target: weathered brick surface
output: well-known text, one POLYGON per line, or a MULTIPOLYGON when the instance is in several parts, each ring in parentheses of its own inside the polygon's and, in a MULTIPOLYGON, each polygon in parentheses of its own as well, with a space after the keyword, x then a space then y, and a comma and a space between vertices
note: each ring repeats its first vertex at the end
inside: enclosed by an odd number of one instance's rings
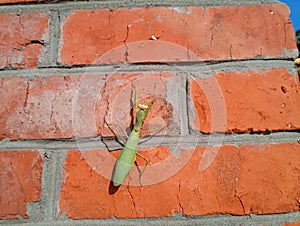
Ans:
POLYGON ((29 217, 26 212, 26 203, 36 201, 40 199, 41 193, 42 162, 42 159, 40 155, 37 151, 29 151, 24 150, 20 151, 0 151, 0 191, 1 189, 0 198, 0 219, 4 220, 13 219, 20 219, 29 217))
POLYGON ((33 68, 37 67, 45 43, 49 42, 49 32, 48 15, 44 13, 36 12, 31 12, 22 14, 12 13, 0 13, 0 25, 1 29, 0 40, 1 43, 0 48, 0 68, 33 68))
POLYGON ((208 133, 212 131, 231 132, 251 132, 279 130, 295 130, 300 128, 300 119, 299 115, 300 109, 300 88, 298 80, 294 76, 290 75, 286 69, 273 69, 266 71, 256 71, 223 73, 218 73, 207 79, 196 79, 191 81, 190 86, 190 92, 191 98, 195 107, 196 115, 193 127, 203 132, 208 133))
POLYGON ((74 98, 75 91, 79 85, 80 77, 67 77, 50 77, 38 78, 28 81, 22 77, 16 77, 2 78, 1 81, 2 87, 0 91, 1 101, 1 117, 0 121, 1 129, 1 138, 20 139, 39 139, 60 137, 64 138, 73 136, 72 121, 72 102, 74 98))
POLYGON ((147 133, 152 130, 168 125, 172 117, 172 106, 166 102, 166 84, 169 74, 156 74, 146 73, 144 74, 123 74, 107 75, 107 80, 105 75, 61 76, 38 77, 32 80, 27 80, 23 77, 13 77, 1 78, 0 101, 1 107, 0 112, 1 116, 0 121, 0 139, 8 138, 13 139, 39 139, 62 138, 70 138, 76 136, 87 137, 101 135, 113 135, 104 122, 118 124, 124 128, 124 129, 130 125, 132 115, 131 110, 134 90, 133 86, 137 86, 139 101, 146 103, 153 97, 154 103, 144 127, 147 133))
POLYGON ((188 61, 217 60, 242 59, 260 57, 285 57, 292 55, 287 53, 292 50, 296 54, 296 47, 293 28, 289 16, 289 9, 283 4, 276 4, 272 5, 253 5, 218 7, 209 7, 205 9, 200 7, 167 8, 163 7, 151 8, 123 9, 104 9, 92 11, 84 10, 75 11, 66 18, 62 26, 62 44, 60 54, 61 62, 68 65, 131 62, 155 62, 188 61))
MULTIPOLYGON (((60 206, 61 214, 65 213, 70 218, 76 219, 91 218, 109 218, 113 216, 118 218, 153 217, 169 216, 177 212, 182 212, 186 215, 230 214, 259 214, 276 213, 292 211, 299 211, 300 189, 299 181, 300 165, 300 143, 283 143, 281 144, 264 144, 236 146, 230 145, 225 145, 221 147, 214 161, 205 171, 199 171, 199 164, 205 151, 205 147, 199 147, 194 150, 182 150, 176 162, 184 162, 189 159, 187 164, 177 165, 181 171, 164 181, 146 186, 133 186, 123 185, 116 191, 110 189, 109 176, 112 172, 114 160, 112 155, 103 150, 96 150, 88 152, 70 151, 65 162, 64 177, 60 197, 60 206)), ((153 154, 148 157, 154 165, 162 166, 172 155, 166 147, 156 147, 153 154)), ((157 177, 166 172, 169 168, 157 168, 153 172, 150 165, 146 170, 142 180, 146 181, 150 178, 157 177)), ((132 173, 126 183, 130 183, 138 177, 138 173, 132 173)), ((133 169, 131 173, 137 170, 133 169)))

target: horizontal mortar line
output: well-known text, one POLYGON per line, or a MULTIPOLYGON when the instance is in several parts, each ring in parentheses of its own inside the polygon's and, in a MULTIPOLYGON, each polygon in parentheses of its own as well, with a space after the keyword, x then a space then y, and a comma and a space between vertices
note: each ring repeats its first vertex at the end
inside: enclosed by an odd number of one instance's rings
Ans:
MULTIPOLYGON (((281 213, 260 215, 254 214, 238 216, 230 215, 220 215, 198 216, 194 216, 188 217, 178 213, 173 216, 169 217, 151 218, 136 218, 118 219, 114 218, 104 219, 99 219, 85 220, 87 219, 77 220, 68 219, 49 221, 37 221, 29 220, 18 222, 18 226, 37 226, 35 225, 46 226, 54 225, 61 226, 71 225, 76 226, 84 226, 86 225, 97 226, 124 225, 130 225, 134 226, 145 225, 209 225, 230 225, 235 226, 243 224, 244 225, 256 225, 261 224, 276 225, 280 226, 288 222, 295 222, 300 220, 300 212, 289 212, 287 213, 281 213)), ((17 222, 5 220, 0 222, 0 224, 7 225, 13 225, 17 222)))
MULTIPOLYGON (((167 146, 171 149, 192 149, 196 147, 205 146, 235 145, 238 146, 244 145, 267 144, 275 144, 285 142, 300 142, 300 132, 277 132, 266 135, 258 134, 223 134, 219 133, 202 135, 174 136, 175 137, 157 136, 149 138, 142 138, 140 141, 139 148, 142 148, 158 146, 167 146)), ((69 150, 74 149, 83 151, 97 149, 106 149, 110 151, 118 149, 122 149, 122 145, 112 138, 95 137, 93 138, 63 139, 35 140, 13 140, 5 139, 0 142, 0 150, 69 150)))
POLYGON ((149 2, 143 0, 139 0, 131 1, 132 0, 116 1, 109 0, 107 1, 100 1, 78 2, 75 1, 71 2, 65 2, 61 3, 53 2, 52 3, 46 2, 45 3, 39 2, 38 4, 34 3, 17 4, 9 5, 0 5, 0 12, 9 12, 18 13, 34 11, 39 11, 44 12, 56 10, 62 11, 67 10, 88 10, 103 9, 107 8, 111 9, 118 8, 124 8, 157 7, 161 6, 168 7, 173 7, 196 6, 201 6, 206 7, 235 5, 239 6, 243 5, 247 5, 276 4, 281 3, 276 0, 254 0, 242 1, 238 0, 222 1, 200 0, 181 1, 175 0, 153 0, 149 2))
POLYGON ((0 70, 0 77, 13 77, 20 76, 30 78, 48 76, 85 75, 107 74, 122 73, 133 73, 167 72, 202 73, 225 72, 240 71, 259 70, 263 70, 275 68, 288 68, 290 73, 295 74, 294 66, 294 62, 289 60, 239 60, 241 61, 217 62, 210 63, 200 62, 184 62, 180 63, 146 64, 129 64, 105 65, 75 66, 71 68, 67 67, 61 67, 39 68, 33 69, 11 70, 0 70))

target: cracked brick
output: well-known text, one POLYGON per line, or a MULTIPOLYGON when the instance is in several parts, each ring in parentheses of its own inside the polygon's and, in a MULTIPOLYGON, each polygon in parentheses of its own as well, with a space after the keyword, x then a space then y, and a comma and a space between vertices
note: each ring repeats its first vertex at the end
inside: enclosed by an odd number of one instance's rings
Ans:
MULTIPOLYGON (((171 216, 176 213, 181 213, 186 216, 199 216, 215 214, 231 214, 235 215, 254 214, 267 214, 300 210, 299 203, 300 188, 298 178, 300 171, 300 144, 296 143, 268 144, 257 144, 236 146, 232 145, 225 145, 221 146, 216 158, 205 171, 199 171, 199 164, 207 147, 203 146, 188 150, 182 149, 180 155, 174 163, 183 161, 189 156, 187 164, 181 165, 177 173, 159 182, 141 186, 130 186, 130 182, 120 186, 116 193, 110 193, 110 180, 115 160, 118 153, 109 153, 104 150, 95 150, 82 152, 78 151, 69 151, 65 161, 64 174, 65 179, 61 187, 60 200, 60 211, 72 219, 86 219, 109 218, 113 216, 117 218, 131 218, 162 217, 171 216)), ((149 153, 148 159, 152 162, 152 166, 163 165, 172 155, 169 149, 164 147, 154 147, 149 153), (155 158, 156 154, 166 156, 162 158, 155 158)), ((174 164, 170 163, 166 168, 156 168, 152 170, 151 165, 146 169, 142 177, 142 182, 159 176, 169 170, 174 164)), ((137 170, 133 166, 129 181, 136 180, 138 176, 137 170)))
POLYGON ((101 81, 104 76, 100 75, 95 77, 87 77, 77 76, 73 77, 63 76, 38 77, 29 81, 22 77, 13 77, 1 78, 2 84, 2 88, 0 91, 0 102, 2 107, 0 110, 1 115, 0 124, 0 139, 9 138, 14 140, 19 139, 40 139, 63 138, 70 138, 76 135, 89 136, 93 136, 97 135, 97 130, 93 128, 93 124, 89 122, 94 119, 94 105, 98 98, 101 87, 101 81), (83 80, 92 81, 95 89, 91 88, 85 92, 85 95, 79 95, 80 90, 87 88, 81 83, 83 80), (96 87, 97 81, 99 85, 96 87), (89 117, 91 113, 93 117, 89 117))
POLYGON ((0 13, 0 26, 7 29, 2 29, 0 39, 1 43, 0 50, 0 68, 10 68, 14 69, 27 68, 36 68, 41 57, 42 52, 44 47, 44 44, 49 42, 49 32, 48 15, 44 13, 36 12, 29 12, 24 14, 8 13, 0 13))
POLYGON ((62 63, 66 65, 99 64, 149 62, 173 62, 219 60, 242 59, 261 57, 271 57, 290 58, 297 55, 297 51, 293 27, 289 18, 289 8, 283 4, 263 5, 250 5, 219 7, 197 7, 169 8, 165 7, 122 9, 99 9, 94 11, 84 10, 78 10, 73 12, 63 21, 60 57, 62 63), (269 34, 279 34, 270 36, 269 34))
MULTIPOLYGON (((134 120, 131 113, 132 104, 133 86, 138 88, 139 101, 147 103, 150 98, 154 98, 154 103, 145 123, 142 135, 154 133, 158 128, 162 128, 172 122, 173 112, 173 107, 166 100, 167 91, 166 85, 168 78, 172 76, 170 73, 154 73, 148 72, 144 74, 85 75, 81 76, 56 76, 38 77, 28 80, 23 77, 11 77, 1 78, 0 103, 2 107, 0 111, 1 116, 0 121, 0 139, 8 138, 13 140, 22 139, 45 139, 83 137, 94 137, 99 135, 108 136, 114 135, 104 122, 121 125, 119 126, 129 127, 132 120, 134 120)), ((174 129, 178 125, 172 124, 174 129)), ((161 133, 166 133, 166 130, 162 130, 161 133)))
POLYGON ((296 130, 300 129, 300 119, 299 115, 300 109, 300 88, 298 80, 284 68, 279 68, 266 71, 255 71, 223 73, 217 73, 213 76, 207 79, 196 79, 191 81, 189 90, 191 98, 195 107, 195 119, 191 124, 194 129, 205 133, 216 132, 260 132, 267 131, 296 130))
POLYGON ((0 151, 0 188, 1 192, 0 197, 0 219, 4 220, 21 219, 28 219, 29 217, 26 212, 26 203, 30 202, 39 201, 41 194, 41 188, 42 166, 42 159, 38 151, 34 151, 25 150, 19 151, 0 151))

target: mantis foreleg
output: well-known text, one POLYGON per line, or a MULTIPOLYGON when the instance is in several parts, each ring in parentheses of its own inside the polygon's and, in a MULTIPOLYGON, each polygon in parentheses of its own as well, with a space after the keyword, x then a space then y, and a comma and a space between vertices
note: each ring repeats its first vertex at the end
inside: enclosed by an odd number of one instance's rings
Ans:
POLYGON ((128 140, 128 136, 124 129, 118 124, 113 124, 105 122, 108 127, 117 138, 117 139, 121 140, 121 141, 123 144, 123 146, 126 142, 126 140, 121 136, 115 133, 111 127, 115 127, 114 126, 119 128, 126 137, 128 140))

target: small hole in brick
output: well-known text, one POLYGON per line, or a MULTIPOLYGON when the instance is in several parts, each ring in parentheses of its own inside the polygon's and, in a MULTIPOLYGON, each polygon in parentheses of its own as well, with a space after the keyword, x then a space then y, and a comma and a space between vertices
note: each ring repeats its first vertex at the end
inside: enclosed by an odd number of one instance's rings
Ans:
POLYGON ((284 94, 285 93, 287 92, 287 88, 283 86, 281 86, 281 90, 284 94))

